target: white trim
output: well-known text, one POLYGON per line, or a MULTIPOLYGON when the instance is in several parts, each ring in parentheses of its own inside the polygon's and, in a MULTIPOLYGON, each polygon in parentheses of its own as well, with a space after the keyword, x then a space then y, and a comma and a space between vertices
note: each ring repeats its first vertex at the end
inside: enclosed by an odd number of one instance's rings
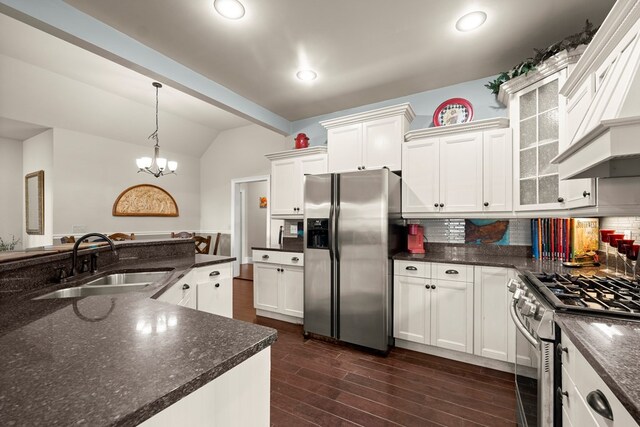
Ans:
MULTIPOLYGON (((176 232, 179 230, 173 229, 172 230, 156 231, 114 231, 100 232, 107 235, 112 234, 119 232, 123 232, 125 234, 129 234, 133 233, 137 236, 148 236, 167 235, 170 237, 172 232, 176 232)), ((178 231, 185 231, 198 234, 196 235, 206 234, 210 234, 215 235, 216 233, 227 234, 231 234, 231 230, 201 230, 186 228, 178 231)), ((68 236, 80 237, 87 233, 91 232, 89 230, 85 233, 59 233, 53 234, 52 238, 57 239, 68 236)))
POLYGON ((410 103, 404 103, 388 107, 373 110, 361 113, 353 114, 329 120, 319 122, 319 124, 328 129, 341 126, 358 123, 371 120, 395 116, 402 116, 410 123, 412 122, 416 115, 410 103))
POLYGON ((292 316, 282 314, 268 311, 259 309, 256 309, 256 315, 258 316, 265 317, 282 321, 295 324, 303 324, 303 318, 300 318, 292 316))
POLYGON ((277 160, 281 159, 294 158, 307 155, 323 154, 327 154, 327 148, 326 144, 321 146, 317 146, 301 149, 297 149, 289 150, 266 154, 265 156, 270 160, 277 160))
POLYGON ((236 250, 234 233, 235 227, 235 220, 236 214, 235 209, 236 195, 236 186, 243 183, 258 182, 266 181, 267 185, 267 200, 266 225, 266 243, 270 243, 271 237, 271 229, 270 225, 271 217, 271 204, 270 181, 270 175, 261 175, 257 176, 252 176, 248 177, 231 179, 231 193, 230 216, 230 223, 231 227, 230 236, 230 256, 237 258, 233 263, 233 273, 234 277, 239 275, 240 263, 242 259, 242 254, 239 256, 234 255, 236 250))
POLYGON ((413 130, 405 134, 405 141, 409 141, 422 138, 467 132, 492 129, 505 128, 509 127, 509 118, 499 117, 498 118, 494 118, 475 121, 467 123, 413 130))

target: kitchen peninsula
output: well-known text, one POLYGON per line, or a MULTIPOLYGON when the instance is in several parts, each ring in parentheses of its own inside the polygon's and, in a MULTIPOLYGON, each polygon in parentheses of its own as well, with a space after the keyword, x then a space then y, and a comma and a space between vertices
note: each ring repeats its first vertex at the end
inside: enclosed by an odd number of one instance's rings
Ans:
MULTIPOLYGON (((205 271, 213 277, 231 264, 232 257, 193 254, 192 240, 173 239, 162 241, 116 242, 117 259, 106 246, 79 251, 80 259, 98 251, 101 264, 98 274, 83 273, 63 283, 52 284, 60 265, 70 266, 71 253, 57 253, 23 260, 0 263, 0 345, 3 349, 3 364, 0 370, 0 423, 4 425, 139 425, 175 425, 177 419, 192 425, 207 423, 211 425, 267 425, 269 421, 270 346, 278 336, 275 330, 162 301, 173 287, 194 288, 194 294, 204 282, 196 275, 205 271), (166 272, 163 278, 132 292, 74 298, 57 298, 33 299, 63 288, 89 286, 87 282, 116 273, 166 272), (190 277, 195 278, 190 284, 184 282, 190 277)), ((218 284, 226 285, 221 277, 218 284)))

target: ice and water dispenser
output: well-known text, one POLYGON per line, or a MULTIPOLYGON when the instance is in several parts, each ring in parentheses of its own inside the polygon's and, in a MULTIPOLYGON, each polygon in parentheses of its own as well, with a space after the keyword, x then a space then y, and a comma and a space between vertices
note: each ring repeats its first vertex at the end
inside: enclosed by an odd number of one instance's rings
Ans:
POLYGON ((309 218, 306 225, 307 241, 307 249, 329 249, 329 218, 309 218))

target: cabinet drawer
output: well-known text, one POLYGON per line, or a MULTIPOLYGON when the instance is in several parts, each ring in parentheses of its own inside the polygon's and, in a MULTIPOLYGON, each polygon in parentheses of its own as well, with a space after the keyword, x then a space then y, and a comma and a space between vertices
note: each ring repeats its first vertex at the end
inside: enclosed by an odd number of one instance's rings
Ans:
POLYGON ((562 354, 562 366, 566 371, 569 376, 575 377, 575 371, 576 359, 578 352, 575 346, 570 340, 564 332, 561 335, 561 345, 563 349, 562 354))
POLYGON ((304 266, 304 253, 284 252, 279 253, 281 264, 285 265, 289 265, 304 266))
POLYGON ((473 266, 469 266, 460 264, 449 264, 433 263, 432 276, 434 279, 438 279, 454 281, 467 282, 473 281, 473 266))
POLYGON ((282 257, 283 252, 275 251, 257 250, 253 250, 252 258, 254 262, 277 263, 281 263, 282 257))
POLYGON ((209 266, 199 267, 194 270, 195 280, 198 283, 208 281, 219 281, 227 279, 230 279, 232 275, 231 270, 231 263, 221 264, 213 265, 209 266))
POLYGON ((409 277, 416 277, 427 278, 431 277, 431 263, 417 261, 395 260, 394 263, 394 275, 404 276, 409 277))
POLYGON ((192 290, 193 274, 189 272, 168 289, 166 289, 164 293, 158 297, 158 301, 168 302, 166 303, 185 305, 180 303, 187 298, 192 290))

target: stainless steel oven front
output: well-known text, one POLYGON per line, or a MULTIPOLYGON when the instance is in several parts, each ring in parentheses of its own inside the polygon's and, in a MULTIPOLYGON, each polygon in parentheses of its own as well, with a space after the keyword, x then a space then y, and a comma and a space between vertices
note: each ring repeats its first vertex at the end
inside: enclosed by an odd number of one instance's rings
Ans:
POLYGON ((546 308, 533 292, 525 287, 520 280, 514 289, 514 283, 509 283, 509 289, 515 293, 509 310, 516 329, 515 352, 515 371, 518 425, 524 427, 549 427, 554 425, 554 351, 555 338, 553 320, 553 311, 546 308))

